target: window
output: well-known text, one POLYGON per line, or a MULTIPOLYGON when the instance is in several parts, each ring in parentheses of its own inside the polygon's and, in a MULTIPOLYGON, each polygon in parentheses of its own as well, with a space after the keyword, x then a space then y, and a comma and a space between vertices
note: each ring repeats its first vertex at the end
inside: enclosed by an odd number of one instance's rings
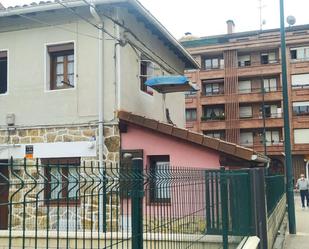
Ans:
POLYGON ((205 89, 205 94, 206 96, 217 95, 220 93, 220 88, 218 83, 214 83, 212 84, 206 84, 205 89))
POLYGON ((151 61, 147 59, 143 59, 143 56, 142 59, 140 62, 140 90, 150 95, 153 95, 153 92, 151 88, 150 88, 145 84, 147 80, 148 79, 153 76, 154 76, 154 65, 151 61))
POLYGON ((49 89, 52 90, 74 88, 75 84, 74 61, 74 43, 68 43, 66 44, 48 46, 48 50, 50 61, 50 84, 49 89))
POLYGON ((264 87, 264 91, 266 92, 270 92, 277 91, 277 79, 275 78, 271 78, 267 79, 264 79, 263 81, 264 87))
POLYGON ((296 117, 297 116, 309 115, 309 102, 293 102, 293 113, 296 117))
POLYGON ((216 69, 220 69, 224 68, 224 59, 218 58, 208 58, 210 59, 205 59, 205 70, 216 69))
POLYGON ((186 109, 186 121, 195 121, 197 118, 197 113, 196 109, 186 109))
POLYGON ((251 85, 251 81, 249 80, 242 80, 244 81, 239 81, 238 84, 238 91, 240 94, 247 93, 251 93, 252 90, 251 85))
POLYGON ((41 159, 42 165, 44 165, 45 171, 45 176, 47 180, 45 188, 45 199, 49 200, 51 204, 52 203, 64 203, 71 202, 76 203, 79 199, 79 174, 80 158, 54 158, 50 159, 41 159))
POLYGON ((212 106, 204 108, 204 116, 202 117, 202 121, 213 120, 223 120, 225 119, 224 110, 224 106, 212 106))
POLYGON ((309 129, 294 129, 294 143, 297 144, 309 144, 309 129))
POLYGON ((266 131, 266 145, 269 146, 274 145, 278 145, 280 142, 280 134, 279 136, 280 132, 277 130, 273 130, 271 131, 266 131))
POLYGON ((223 140, 225 139, 225 132, 224 130, 220 131, 222 130, 218 131, 206 131, 202 132, 205 133, 203 134, 210 137, 217 138, 223 140))
MULTIPOLYGON (((270 105, 266 104, 268 105, 264 105, 264 112, 265 118, 281 118, 282 114, 281 113, 281 108, 278 107, 278 105, 270 105)), ((263 105, 260 110, 261 112, 261 118, 263 118, 263 105)))
POLYGON ((291 48, 290 50, 291 56, 291 60, 297 60, 304 61, 309 60, 309 47, 299 47, 297 48, 291 48))
POLYGON ((276 63, 277 61, 276 57, 276 53, 274 52, 269 52, 267 53, 261 53, 261 64, 269 64, 276 63))
POLYGON ((253 144, 253 132, 240 132, 240 145, 247 146, 252 146, 253 144))
POLYGON ((8 69, 8 65, 7 52, 5 51, 0 51, 0 94, 3 94, 7 93, 7 87, 8 69))
POLYGON ((207 95, 205 96, 210 96, 215 95, 224 94, 224 79, 214 79, 210 80, 203 80, 202 83, 202 94, 207 95))
POLYGON ((250 55, 240 55, 242 56, 238 56, 238 66, 240 67, 251 66, 251 60, 250 55))
POLYGON ((309 88, 309 74, 294 74, 296 75, 292 75, 292 88, 294 89, 298 89, 309 88))
POLYGON ((170 203, 171 199, 171 178, 170 163, 170 159, 168 155, 164 155, 160 156, 149 156, 151 178, 150 181, 150 202, 159 202, 170 203))
POLYGON ((252 106, 240 106, 239 109, 239 117, 242 118, 252 118, 252 106))

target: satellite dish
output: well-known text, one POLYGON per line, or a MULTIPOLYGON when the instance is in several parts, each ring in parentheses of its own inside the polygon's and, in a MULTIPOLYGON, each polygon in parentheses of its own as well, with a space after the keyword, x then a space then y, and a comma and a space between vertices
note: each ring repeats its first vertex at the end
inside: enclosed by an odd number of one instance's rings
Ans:
POLYGON ((296 18, 295 17, 290 15, 291 16, 288 16, 286 20, 289 25, 291 26, 295 24, 296 22, 296 18))

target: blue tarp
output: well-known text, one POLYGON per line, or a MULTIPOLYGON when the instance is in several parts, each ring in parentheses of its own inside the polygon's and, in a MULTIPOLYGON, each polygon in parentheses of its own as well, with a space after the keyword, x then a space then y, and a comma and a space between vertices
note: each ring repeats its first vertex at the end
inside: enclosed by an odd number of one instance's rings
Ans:
POLYGON ((189 79, 185 76, 160 76, 158 77, 154 77, 150 79, 148 79, 145 83, 147 86, 152 88, 161 93, 182 92, 193 91, 197 91, 197 89, 190 83, 189 79))

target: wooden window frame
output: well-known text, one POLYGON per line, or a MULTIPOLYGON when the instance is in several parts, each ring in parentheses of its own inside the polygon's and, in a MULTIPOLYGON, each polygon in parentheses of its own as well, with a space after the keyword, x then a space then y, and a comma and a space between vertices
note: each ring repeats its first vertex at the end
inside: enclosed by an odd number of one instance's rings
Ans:
POLYGON ((78 167, 80 170, 80 159, 81 158, 78 157, 74 158, 56 158, 44 159, 46 158, 41 159, 41 162, 44 167, 45 184, 44 193, 44 199, 45 204, 52 205, 58 205, 62 206, 67 205, 76 205, 80 204, 80 190, 77 190, 78 194, 77 198, 67 198, 68 190, 68 181, 66 177, 68 177, 69 167, 78 167), (59 195, 60 199, 52 199, 51 196, 51 175, 49 170, 53 168, 54 167, 59 167, 61 175, 63 185, 61 190, 61 194, 59 195))
POLYGON ((75 50, 73 41, 68 43, 59 44, 53 45, 48 45, 47 47, 47 51, 49 56, 50 64, 50 76, 49 74, 50 79, 49 90, 57 90, 70 89, 74 89, 76 84, 75 73, 76 75, 75 68, 75 50), (61 86, 57 86, 57 64, 63 64, 63 77, 63 85, 61 86), (68 65, 69 63, 73 63, 73 82, 69 82, 68 65), (64 58, 62 63, 57 62, 57 58, 61 56, 65 57, 64 58), (73 60, 69 60, 68 58, 69 56, 73 56, 73 60))

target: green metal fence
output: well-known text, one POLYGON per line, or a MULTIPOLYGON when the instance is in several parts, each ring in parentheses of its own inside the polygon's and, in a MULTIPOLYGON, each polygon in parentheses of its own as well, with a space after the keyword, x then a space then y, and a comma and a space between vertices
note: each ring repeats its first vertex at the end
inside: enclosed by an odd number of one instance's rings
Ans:
POLYGON ((266 186, 266 194, 267 206, 267 210, 268 216, 271 215, 278 203, 281 199, 282 197, 285 193, 285 177, 282 175, 277 175, 275 176, 268 176, 265 178, 266 186))
POLYGON ((250 190, 250 180, 248 171, 205 170, 186 167, 175 167, 168 164, 158 163, 154 166, 144 167, 141 160, 133 160, 133 164, 104 164, 102 168, 98 163, 88 162, 81 163, 72 159, 64 159, 60 161, 50 160, 41 160, 18 163, 12 159, 9 163, 0 165, 0 244, 4 248, 130 248, 138 249, 147 248, 201 248, 201 244, 208 235, 222 235, 225 249, 228 245, 228 235, 244 236, 252 233, 250 190))

